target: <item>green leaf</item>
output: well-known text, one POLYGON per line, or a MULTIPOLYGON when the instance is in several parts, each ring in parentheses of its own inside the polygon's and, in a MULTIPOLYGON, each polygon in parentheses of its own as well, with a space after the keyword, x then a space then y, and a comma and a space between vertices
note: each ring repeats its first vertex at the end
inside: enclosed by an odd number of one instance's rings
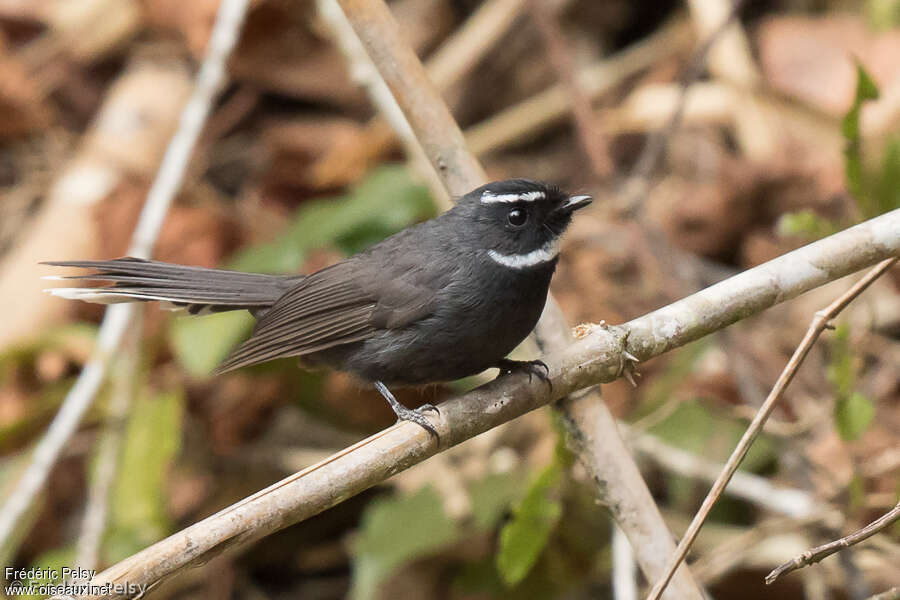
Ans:
MULTIPOLYGON (((47 585, 57 585, 63 583, 66 578, 63 573, 64 568, 68 576, 69 570, 73 568, 76 556, 75 548, 70 545, 45 551, 36 557, 30 566, 40 570, 34 572, 36 576, 19 582, 23 587, 47 585)), ((42 598, 40 594, 24 594, 20 597, 29 598, 42 598)), ((7 580, 7 584, 12 583, 7 580)))
POLYGON ((271 243, 251 247, 239 253, 230 265, 233 269, 274 273, 292 273, 301 268, 310 250, 329 245, 335 246, 349 254, 357 252, 406 227, 411 223, 434 215, 434 205, 426 189, 411 179, 406 168, 399 166, 385 166, 375 169, 346 195, 338 197, 307 202, 296 212, 286 231, 271 243))
POLYGON ((830 347, 830 359, 827 371, 827 377, 835 388, 836 395, 840 398, 850 396, 856 383, 856 371, 850 346, 849 333, 849 328, 846 323, 840 323, 835 329, 830 347))
POLYGON ((783 214, 779 219, 777 226, 778 234, 783 237, 798 236, 813 240, 822 238, 837 232, 840 228, 837 224, 819 215, 810 209, 802 209, 802 210, 783 214))
POLYGON ((561 478, 561 467, 555 461, 540 474, 531 486, 523 499, 513 510, 513 519, 502 528, 500 539, 500 548, 497 557, 497 567, 503 580, 509 587, 522 581, 534 565, 547 544, 551 534, 562 513, 562 504, 552 495, 561 478))
POLYGON ((900 207, 900 139, 892 139, 886 144, 880 172, 876 174, 873 184, 872 197, 874 204, 874 215, 883 214, 900 207))
POLYGON ((195 376, 205 376, 211 374, 215 367, 222 362, 236 345, 249 334, 253 326, 254 319, 250 313, 245 311, 232 311, 201 316, 179 316, 170 321, 169 331, 174 352, 178 360, 189 373, 195 376))
MULTIPOLYGON (((746 422, 715 412, 698 399, 684 401, 668 418, 650 428, 650 432, 669 444, 714 460, 725 460, 741 438, 746 428, 746 422)), ((771 438, 763 434, 753 443, 739 469, 754 472, 759 471, 772 463, 777 456, 775 444, 771 438)))
POLYGON ((865 6, 865 14, 868 26, 877 31, 886 31, 900 26, 900 0, 867 0, 865 6))
POLYGON ((845 172, 849 191, 859 204, 863 214, 868 215, 867 207, 870 203, 866 193, 861 150, 860 119, 862 104, 868 100, 875 100, 880 96, 877 86, 861 64, 857 62, 857 87, 855 97, 851 107, 844 117, 842 123, 842 131, 846 141, 845 156, 845 172))
POLYGON ((828 380, 834 385, 836 398, 834 418, 837 430, 842 439, 851 441, 859 438, 866 429, 874 416, 875 409, 871 401, 855 389, 857 378, 857 366, 851 349, 849 328, 846 323, 841 323, 835 330, 830 349, 830 360, 827 371, 828 380))
POLYGON ((166 475, 180 447, 183 407, 183 396, 176 392, 167 392, 152 396, 143 396, 135 399, 126 429, 122 456, 113 489, 111 508, 111 538, 107 547, 108 561, 114 562, 162 538, 171 530, 172 524, 166 509, 166 475))
POLYGON ((835 418, 837 430, 842 438, 849 441, 858 439, 867 428, 874 416, 875 410, 873 403, 865 396, 858 392, 853 392, 847 397, 838 399, 835 408, 835 418))
POLYGON ((472 506, 472 513, 475 526, 482 530, 493 528, 507 511, 514 500, 521 497, 525 490, 526 479, 517 472, 490 474, 471 484, 470 491, 472 506))
POLYGON ((426 487, 411 495, 376 500, 370 504, 363 517, 359 537, 353 548, 354 555, 352 597, 357 600, 366 600, 376 597, 378 587, 394 570, 415 559, 431 555, 457 540, 459 536, 458 525, 445 514, 439 497, 433 489, 426 487))

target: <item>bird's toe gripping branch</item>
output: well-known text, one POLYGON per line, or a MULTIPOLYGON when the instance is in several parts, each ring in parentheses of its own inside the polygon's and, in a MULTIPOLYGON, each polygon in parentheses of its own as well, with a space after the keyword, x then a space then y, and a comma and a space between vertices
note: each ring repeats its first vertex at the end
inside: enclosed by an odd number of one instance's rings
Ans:
POLYGON ((528 374, 530 384, 533 376, 537 377, 548 385, 549 389, 552 391, 552 383, 549 377, 549 367, 542 360, 520 361, 508 359, 503 359, 493 366, 500 370, 500 376, 507 375, 516 372, 523 372, 528 374))

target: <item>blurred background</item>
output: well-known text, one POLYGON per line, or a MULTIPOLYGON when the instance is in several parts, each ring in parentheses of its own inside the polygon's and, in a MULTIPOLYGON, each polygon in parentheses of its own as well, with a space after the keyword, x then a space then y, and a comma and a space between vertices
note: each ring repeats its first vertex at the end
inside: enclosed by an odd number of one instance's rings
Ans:
MULTIPOLYGON (((424 60, 490 178, 541 178, 596 199, 570 228, 552 289, 571 323, 628 320, 820 237, 900 205, 900 0, 747 0, 724 30, 732 5, 725 0, 653 1, 396 0, 389 4, 406 37, 424 60)), ((121 257, 206 45, 218 0, 0 0, 0 484, 5 498, 93 348, 102 307, 47 297, 39 260, 121 257)), ((612 568, 630 569, 613 547, 611 523, 549 409, 539 410, 429 460, 316 517, 167 580, 152 592, 155 598, 448 598, 612 598, 612 568)), ((74 565, 101 441, 119 436, 105 529, 95 563, 102 568, 390 424, 394 417, 382 399, 339 374, 304 372, 291 359, 212 378, 209 373, 253 324, 246 313, 187 318, 149 305, 102 391, 11 543, 0 549, 0 563, 23 568, 74 565)), ((155 257, 165 261, 266 272, 311 272, 445 208, 355 81, 315 1, 255 0, 228 69, 230 81, 207 123, 186 180, 161 233, 155 257)), ((764 492, 725 495, 689 556, 695 573, 715 598, 862 598, 900 584, 900 527, 765 588, 763 575, 801 551, 859 527, 894 506, 900 493, 900 275, 896 267, 854 303, 814 349, 738 475, 764 492)), ((638 388, 619 381, 602 389, 673 532, 682 532, 709 487, 709 471, 726 458, 818 310, 850 285, 843 280, 640 366, 638 388)), ((407 405, 435 402, 478 384, 467 381, 398 394, 407 405)))

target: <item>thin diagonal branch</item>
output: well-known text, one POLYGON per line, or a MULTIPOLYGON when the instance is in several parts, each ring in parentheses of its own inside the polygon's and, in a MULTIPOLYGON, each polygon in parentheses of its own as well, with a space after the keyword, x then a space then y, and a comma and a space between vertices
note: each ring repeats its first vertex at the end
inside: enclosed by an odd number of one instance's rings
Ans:
POLYGON ((766 576, 766 584, 770 585, 776 581, 783 575, 818 562, 827 557, 851 546, 859 543, 884 530, 900 519, 900 502, 892 510, 866 526, 846 536, 823 545, 807 550, 790 561, 779 566, 766 576))
POLYGON ((406 117, 416 137, 452 196, 460 196, 487 181, 487 176, 479 163, 466 149, 462 133, 413 50, 406 44, 396 22, 384 2, 371 0, 339 0, 340 5, 350 21, 356 33, 406 117))
POLYGON ((120 358, 111 375, 111 396, 105 419, 104 429, 97 444, 95 466, 76 548, 76 565, 88 569, 97 569, 103 535, 106 530, 110 491, 118 471, 118 461, 124 433, 124 423, 130 411, 134 392, 134 376, 137 369, 141 319, 138 311, 131 327, 120 358))
POLYGON ((689 91, 692 85, 700 76, 706 66, 707 58, 711 50, 721 38, 735 19, 745 0, 734 0, 731 8, 720 24, 699 44, 679 77, 679 94, 674 108, 664 128, 650 134, 635 164, 621 188, 620 195, 622 199, 620 203, 625 212, 640 212, 640 200, 645 197, 651 186, 651 181, 661 158, 665 151, 671 138, 678 129, 683 118, 689 91))
MULTIPOLYGON (((544 357, 553 386, 551 394, 543 381, 529 382, 527 376, 501 378, 442 404, 440 416, 433 421, 441 437, 441 447, 419 426, 406 422, 397 424, 265 489, 169 537, 107 569, 93 580, 93 584, 151 585, 191 565, 205 562, 224 549, 244 544, 311 517, 449 447, 581 389, 617 378, 626 350, 645 361, 821 285, 900 253, 900 208, 782 256, 620 326, 580 326, 578 339, 567 348, 544 357)), ((129 597, 123 592, 110 598, 129 597)))
MULTIPOLYGON (((775 385, 729 458, 722 472, 715 482, 681 540, 676 551, 667 568, 665 576, 655 584, 648 596, 648 600, 657 600, 665 589, 671 576, 684 559, 709 513, 742 461, 753 442, 761 431, 766 421, 815 342, 830 323, 845 307, 879 277, 897 262, 898 258, 889 258, 880 263, 825 309, 817 312, 813 318, 806 334, 781 374, 775 385)), ((900 211, 895 209, 890 215, 900 211)))
POLYGON ((593 175, 598 178, 608 178, 612 173, 614 167, 607 142, 600 129, 594 115, 590 97, 581 86, 577 76, 575 64, 559 22, 557 11, 545 0, 530 0, 531 14, 543 40, 550 61, 570 99, 576 135, 593 171, 593 175))
MULTIPOLYGON (((136 257, 149 257, 168 209, 182 181, 190 156, 211 108, 212 103, 225 78, 225 64, 236 42, 249 0, 223 0, 218 12, 204 60, 198 73, 194 89, 182 112, 178 127, 167 149, 136 226, 128 253, 136 257)), ((35 449, 29 465, 0 511, 0 546, 5 545, 17 524, 43 486, 61 451, 77 427, 104 380, 111 357, 119 346, 137 311, 137 305, 119 304, 108 307, 101 325, 96 349, 67 395, 60 410, 35 449)))

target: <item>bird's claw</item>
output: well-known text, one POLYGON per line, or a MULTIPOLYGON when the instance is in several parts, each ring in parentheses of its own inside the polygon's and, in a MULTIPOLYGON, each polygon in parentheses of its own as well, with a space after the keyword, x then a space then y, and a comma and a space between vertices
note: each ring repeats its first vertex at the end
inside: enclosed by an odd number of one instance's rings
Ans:
POLYGON ((495 366, 500 369, 500 376, 511 374, 518 371, 527 372, 530 384, 533 376, 537 377, 548 385, 552 392, 552 383, 549 376, 549 367, 541 360, 519 361, 508 359, 503 359, 495 366))
MULTIPOLYGON (((423 414, 419 411, 427 408, 424 406, 417 410, 414 410, 403 407, 399 410, 394 410, 398 418, 397 422, 409 421, 417 424, 423 428, 432 436, 439 441, 439 435, 433 426, 423 414)), ((426 406, 439 412, 437 408, 431 405, 426 405, 426 406)))

